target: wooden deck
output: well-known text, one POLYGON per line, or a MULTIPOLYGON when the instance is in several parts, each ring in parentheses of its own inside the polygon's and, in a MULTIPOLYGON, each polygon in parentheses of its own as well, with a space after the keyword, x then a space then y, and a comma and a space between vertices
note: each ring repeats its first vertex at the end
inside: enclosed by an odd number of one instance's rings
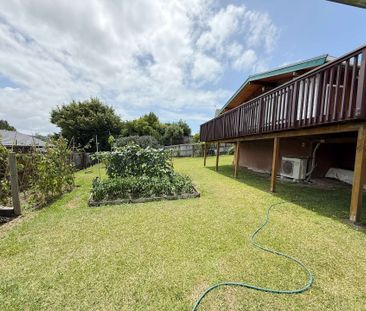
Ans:
POLYGON ((325 64, 274 89, 259 96, 201 125, 200 130, 200 139, 205 142, 222 141, 253 135, 293 130, 347 122, 366 120, 366 86, 365 82, 366 58, 366 46, 363 46, 331 62, 325 64))
MULTIPOLYGON (((274 89, 259 96, 201 125, 200 132, 200 139, 204 142, 216 142, 218 149, 222 142, 236 142, 234 176, 237 176, 240 153, 239 145, 241 141, 263 139, 270 139, 274 140, 270 191, 275 192, 276 188, 276 179, 280 160, 279 156, 280 138, 357 131, 357 141, 353 183, 349 217, 352 222, 360 221, 363 187, 366 181, 366 45, 355 50, 331 62, 325 64, 274 89)), ((219 154, 216 156, 216 170, 219 170, 219 154)))

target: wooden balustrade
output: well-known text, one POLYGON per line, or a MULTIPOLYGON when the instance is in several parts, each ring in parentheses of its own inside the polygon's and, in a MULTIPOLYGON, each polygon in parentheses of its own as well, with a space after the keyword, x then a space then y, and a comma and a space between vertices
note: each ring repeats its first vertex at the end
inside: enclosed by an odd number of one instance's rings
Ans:
POLYGON ((249 101, 201 125, 200 132, 200 141, 215 141, 252 135, 273 132, 310 127, 326 124, 357 120, 366 120, 366 45, 335 60, 321 66, 249 101))

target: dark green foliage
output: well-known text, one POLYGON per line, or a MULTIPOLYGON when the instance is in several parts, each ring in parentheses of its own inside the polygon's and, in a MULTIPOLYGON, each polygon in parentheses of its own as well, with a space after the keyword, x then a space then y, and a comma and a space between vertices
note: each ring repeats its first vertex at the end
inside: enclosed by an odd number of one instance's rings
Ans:
POLYGON ((163 137, 163 141, 164 145, 175 145, 180 144, 184 142, 184 131, 182 127, 175 123, 167 125, 166 130, 163 137))
POLYGON ((183 129, 183 133, 186 137, 191 135, 191 130, 188 124, 184 121, 183 120, 179 120, 177 123, 177 125, 183 129))
POLYGON ((170 177, 166 176, 161 177, 133 176, 122 178, 115 178, 102 181, 95 179, 93 183, 92 194, 94 200, 99 201, 104 200, 129 199, 166 196, 171 195, 178 195, 184 193, 194 193, 194 188, 189 177, 174 173, 174 175, 170 177))
POLYGON ((137 119, 130 121, 123 122, 121 134, 125 137, 130 136, 151 136, 155 138, 160 144, 169 145, 176 144, 180 144, 184 142, 184 137, 190 136, 191 130, 187 123, 181 120, 175 123, 161 123, 158 118, 154 113, 150 113, 137 119))
POLYGON ((119 136, 121 129, 121 121, 119 116, 115 114, 114 109, 104 104, 97 98, 90 98, 92 99, 81 102, 77 102, 73 101, 69 104, 58 107, 51 112, 51 122, 61 128, 61 134, 70 142, 73 138, 78 148, 82 148, 88 151, 96 151, 96 146, 95 137, 98 137, 99 150, 109 150, 110 148, 108 141, 108 137, 111 135, 119 136))
POLYGON ((156 197, 170 195, 175 195, 185 193, 194 193, 194 188, 189 177, 180 175, 174 172, 171 160, 171 153, 162 149, 155 149, 150 147, 142 148, 137 145, 128 145, 111 152, 106 152, 98 154, 103 160, 107 168, 108 179, 104 181, 97 179, 93 181, 92 195, 94 201, 131 198, 152 197, 156 197))
POLYGON ((122 136, 150 136, 154 137, 158 141, 160 141, 162 136, 164 133, 164 124, 160 123, 158 117, 154 113, 150 113, 137 119, 131 121, 127 121, 122 123, 122 130, 121 132, 122 136))
POLYGON ((136 145, 128 145, 111 152, 100 153, 100 155, 107 167, 107 175, 111 178, 119 177, 140 176, 158 177, 167 176, 172 176, 174 172, 171 160, 171 153, 162 149, 156 149, 148 147, 146 148, 142 148, 136 145))
POLYGON ((8 177, 8 171, 7 167, 8 157, 8 152, 6 148, 0 144, 0 203, 4 205, 5 205, 9 202, 10 192, 10 185, 8 177))
POLYGON ((6 120, 0 120, 0 130, 16 131, 15 127, 11 126, 6 120))
POLYGON ((159 148, 160 146, 157 140, 152 136, 130 136, 126 137, 120 137, 115 141, 114 146, 115 147, 123 147, 127 145, 134 144, 139 146, 142 148, 150 147, 155 148, 159 148))

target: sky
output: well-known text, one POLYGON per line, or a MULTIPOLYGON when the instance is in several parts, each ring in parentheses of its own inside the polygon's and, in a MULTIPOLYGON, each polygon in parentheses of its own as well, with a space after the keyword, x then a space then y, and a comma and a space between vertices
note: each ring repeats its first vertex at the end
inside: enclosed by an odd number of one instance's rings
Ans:
POLYGON ((248 75, 324 54, 339 56, 366 43, 366 10, 323 0, 250 0, 246 1, 190 0, 112 0, 34 1, 0 0, 0 119, 5 119, 21 132, 46 134, 60 131, 57 127, 50 123, 50 110, 74 100, 81 101, 96 96, 105 103, 113 107, 123 120, 131 120, 149 112, 155 112, 163 122, 173 122, 182 119, 188 122, 194 134, 199 131, 199 125, 212 118, 216 109, 221 108, 246 79, 248 75))

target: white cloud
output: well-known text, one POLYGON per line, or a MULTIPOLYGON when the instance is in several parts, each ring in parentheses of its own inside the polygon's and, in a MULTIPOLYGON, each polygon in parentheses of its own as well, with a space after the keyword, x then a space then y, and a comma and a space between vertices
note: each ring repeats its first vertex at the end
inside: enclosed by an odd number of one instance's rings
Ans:
POLYGON ((221 74, 223 70, 222 66, 218 61, 213 58, 203 54, 198 54, 195 58, 193 65, 192 74, 192 78, 197 80, 212 81, 216 80, 221 74))
POLYGON ((243 71, 244 70, 252 70, 256 68, 262 68, 264 64, 258 64, 258 60, 257 53, 253 50, 259 47, 258 52, 265 54, 271 52, 275 46, 279 32, 267 14, 247 9, 244 5, 239 6, 229 5, 227 7, 220 10, 209 19, 207 30, 203 32, 197 41, 197 45, 201 50, 210 51, 217 57, 226 58, 235 70, 243 71))
POLYGON ((217 86, 223 73, 233 67, 237 70, 250 70, 256 66, 259 50, 269 51, 275 44, 277 31, 267 14, 249 10, 244 6, 229 5, 220 9, 211 0, 196 0, 174 1, 154 0, 120 1, 76 0, 71 3, 67 1, 2 1, 0 5, 0 75, 13 82, 11 86, 2 85, 0 79, 0 117, 9 120, 21 131, 46 133, 57 129, 49 123, 49 112, 57 105, 73 100, 82 100, 96 95, 114 107, 125 118, 136 117, 151 110, 164 112, 165 117, 186 116, 196 121, 211 117, 215 107, 221 106, 229 96, 230 92, 217 86), (269 39, 264 28, 270 29, 273 35, 269 39), (236 43, 237 53, 230 52, 236 43), (251 31, 246 33, 244 26, 251 31))
POLYGON ((238 70, 252 70, 255 65, 257 61, 257 56, 254 50, 250 49, 248 50, 242 51, 239 56, 235 58, 233 62, 233 67, 238 70))

